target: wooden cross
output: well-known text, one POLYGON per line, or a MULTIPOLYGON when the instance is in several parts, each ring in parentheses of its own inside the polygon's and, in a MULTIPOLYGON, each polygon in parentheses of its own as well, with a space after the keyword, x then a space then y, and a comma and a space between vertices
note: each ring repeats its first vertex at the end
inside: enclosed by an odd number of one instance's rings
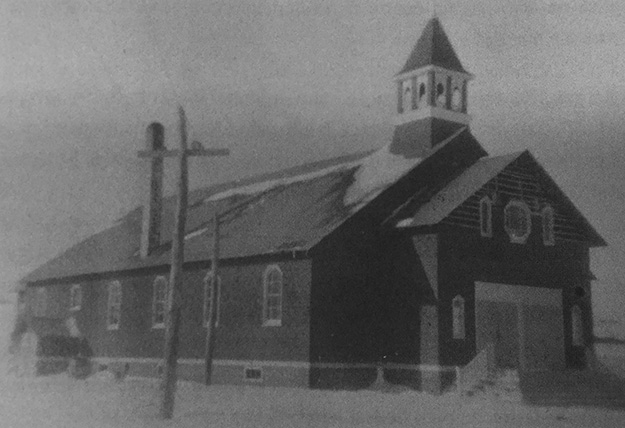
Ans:
POLYGON ((180 105, 179 110, 180 132, 180 150, 145 150, 139 152, 139 157, 145 158, 162 157, 179 157, 178 195, 177 207, 173 237, 171 271, 168 292, 165 343, 165 364, 161 388, 163 392, 160 411, 161 418, 171 419, 173 414, 177 376, 176 373, 177 365, 179 334, 181 319, 181 308, 182 273, 184 258, 184 239, 188 199, 188 156, 199 156, 208 157, 229 155, 229 149, 206 149, 198 142, 193 142, 190 150, 188 147, 186 117, 184 110, 180 105))

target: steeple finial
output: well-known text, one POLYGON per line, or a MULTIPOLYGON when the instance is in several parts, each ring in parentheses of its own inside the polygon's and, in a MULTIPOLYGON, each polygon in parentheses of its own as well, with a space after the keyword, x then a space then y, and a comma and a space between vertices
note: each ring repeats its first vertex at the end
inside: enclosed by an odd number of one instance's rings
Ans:
POLYGON ((434 18, 438 18, 437 13, 436 4, 436 0, 430 0, 431 17, 434 18))

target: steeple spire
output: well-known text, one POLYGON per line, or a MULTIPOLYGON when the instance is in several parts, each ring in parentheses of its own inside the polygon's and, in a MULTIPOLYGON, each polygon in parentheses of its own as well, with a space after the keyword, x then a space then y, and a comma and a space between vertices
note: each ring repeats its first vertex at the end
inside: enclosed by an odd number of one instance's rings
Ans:
POLYGON ((426 25, 421 35, 402 69, 399 74, 402 74, 429 65, 435 65, 449 70, 467 73, 455 52, 439 20, 433 10, 433 15, 426 25))
POLYGON ((468 98, 468 82, 473 76, 466 71, 455 52, 439 20, 435 15, 434 0, 431 1, 433 15, 428 22, 400 72, 395 77, 397 88, 397 115, 395 119, 396 126, 393 141, 393 149, 408 156, 423 156, 437 144, 460 128, 470 123, 470 117, 467 112, 468 98))

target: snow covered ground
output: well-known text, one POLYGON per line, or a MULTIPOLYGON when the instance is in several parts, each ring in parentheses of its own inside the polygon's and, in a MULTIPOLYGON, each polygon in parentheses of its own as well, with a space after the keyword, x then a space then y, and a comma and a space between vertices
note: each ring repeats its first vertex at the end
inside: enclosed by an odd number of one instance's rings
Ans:
POLYGON ((463 397, 453 394, 437 397, 410 391, 387 393, 370 391, 348 392, 313 391, 299 389, 219 386, 207 388, 199 384, 181 383, 178 390, 175 417, 170 421, 158 420, 158 382, 136 379, 127 379, 123 382, 94 378, 84 381, 73 380, 64 375, 44 378, 3 378, 0 404, 1 426, 10 428, 27 427, 91 427, 255 427, 417 427, 610 427, 625 426, 625 411, 604 410, 593 408, 569 408, 529 407, 517 401, 508 401, 492 394, 463 397))
MULTIPOLYGON (((280 388, 217 386, 207 388, 200 384, 180 382, 177 393, 175 416, 170 422, 158 419, 159 390, 157 381, 131 378, 118 382, 105 375, 97 375, 85 380, 74 380, 64 374, 47 377, 20 377, 6 372, 4 363, 0 375, 0 428, 34 428, 175 427, 273 428, 288 427, 494 427, 608 427, 625 426, 625 409, 533 407, 524 404, 514 395, 501 394, 495 390, 488 390, 469 396, 451 393, 438 397, 407 390, 396 390, 392 392, 366 391, 326 391, 280 388)), ((13 315, 7 315, 7 305, 2 305, 0 324, 5 345, 13 315)), ((7 362, 6 345, 1 353, 3 363, 7 362)), ((620 351, 612 350, 618 356, 620 351)))

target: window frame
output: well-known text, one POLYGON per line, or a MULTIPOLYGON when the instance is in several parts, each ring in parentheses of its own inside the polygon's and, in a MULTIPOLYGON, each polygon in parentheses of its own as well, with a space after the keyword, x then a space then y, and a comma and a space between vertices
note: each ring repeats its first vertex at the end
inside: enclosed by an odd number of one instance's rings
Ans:
POLYGON ((278 327, 282 326, 283 308, 284 286, 284 276, 282 271, 277 264, 267 266, 263 275, 263 301, 262 324, 265 327, 278 327), (277 273, 279 276, 279 293, 269 293, 270 277, 273 273, 277 273), (278 297, 279 303, 277 306, 279 316, 274 318, 269 318, 269 312, 271 309, 268 299, 278 297))
POLYGON ((165 276, 160 275, 155 278, 153 285, 152 312, 152 329, 161 329, 165 328, 167 312, 167 302, 169 287, 169 282, 165 276), (157 287, 157 284, 162 285, 162 293, 160 292, 160 287, 157 287))
POLYGON ((245 382, 249 382, 262 383, 264 379, 263 372, 263 368, 261 367, 249 365, 245 365, 243 368, 243 379, 245 382), (248 375, 253 372, 257 372, 259 375, 259 377, 255 377, 248 375))
MULTIPOLYGON (((208 318, 209 314, 209 303, 208 301, 209 291, 212 287, 213 281, 213 272, 211 269, 206 275, 203 280, 203 290, 204 294, 203 303, 203 326, 207 329, 209 320, 208 318)), ((215 294, 216 300, 216 312, 215 327, 218 327, 220 322, 221 304, 221 294, 222 278, 218 273, 217 278, 217 289, 215 294)))
POLYGON ((550 205, 546 205, 541 211, 542 229, 542 233, 543 241, 544 245, 551 246, 555 245, 555 213, 554 209, 550 205))
POLYGON ((504 209, 504 227, 512 243, 524 244, 531 234, 532 226, 532 217, 530 208, 523 200, 514 199, 509 201, 504 209), (527 227, 525 232, 521 235, 517 235, 515 230, 509 225, 510 211, 513 208, 518 208, 525 216, 527 227))
POLYGON ((460 340, 466 339, 466 300, 460 295, 458 295, 453 298, 452 303, 452 335, 453 339, 460 340))
POLYGON ((571 342, 572 346, 577 347, 585 347, 585 339, 583 317, 582 309, 579 304, 575 304, 570 308, 571 318, 571 342))
POLYGON ((493 236, 492 213, 492 207, 493 203, 491 198, 489 196, 485 196, 480 199, 479 207, 480 223, 480 233, 482 237, 489 237, 489 238, 493 236), (483 213, 484 215, 484 206, 488 207, 487 208, 488 216, 488 220, 486 224, 485 223, 483 213))
POLYGON ((81 310, 83 297, 82 288, 80 284, 72 284, 69 291, 69 311, 73 312, 81 310))
POLYGON ((106 318, 107 330, 118 330, 121 324, 121 318, 122 312, 121 310, 123 294, 122 290, 122 286, 119 280, 115 280, 108 283, 107 288, 107 307, 106 318), (115 323, 111 322, 113 313, 115 311, 117 315, 115 323))

